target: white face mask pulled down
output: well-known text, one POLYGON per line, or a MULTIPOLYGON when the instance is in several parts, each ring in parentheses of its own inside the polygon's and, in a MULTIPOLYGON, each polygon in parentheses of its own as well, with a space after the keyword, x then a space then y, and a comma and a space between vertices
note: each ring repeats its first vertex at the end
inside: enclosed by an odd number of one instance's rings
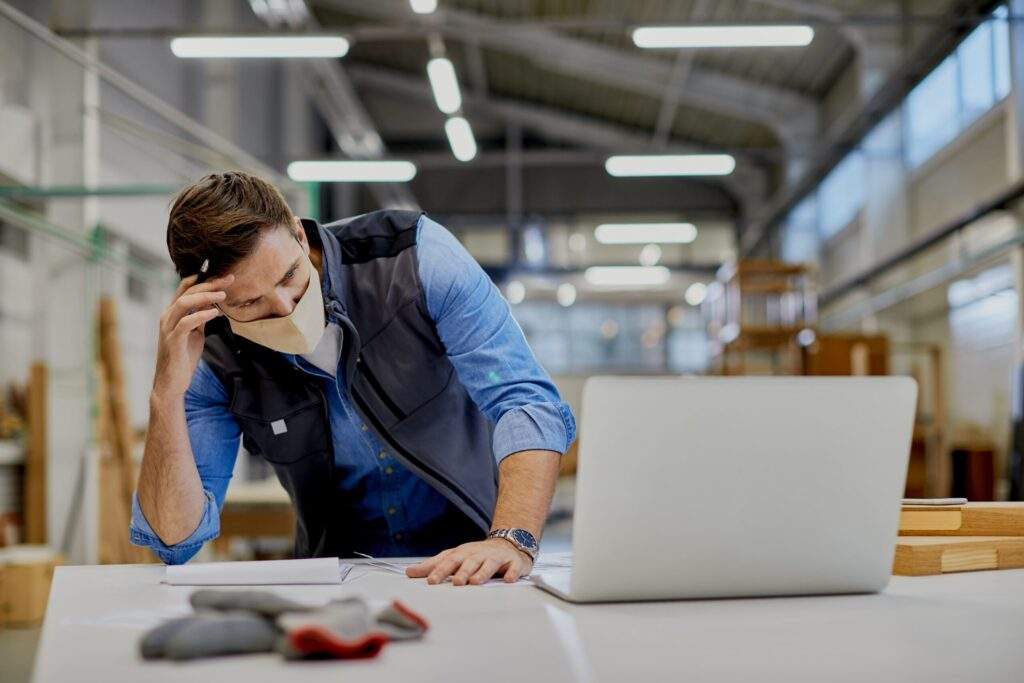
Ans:
POLYGON ((308 255, 304 256, 309 272, 309 281, 304 293, 290 314, 286 316, 245 322, 235 320, 227 316, 232 330, 235 334, 266 347, 283 353, 296 354, 309 354, 315 349, 324 333, 326 324, 323 300, 319 276, 308 255))

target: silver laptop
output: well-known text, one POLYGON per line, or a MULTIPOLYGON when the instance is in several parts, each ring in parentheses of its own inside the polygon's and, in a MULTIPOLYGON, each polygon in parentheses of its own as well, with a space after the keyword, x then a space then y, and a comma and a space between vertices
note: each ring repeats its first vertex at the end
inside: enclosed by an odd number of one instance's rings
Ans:
POLYGON ((594 377, 584 387, 573 534, 573 559, 571 572, 534 574, 536 585, 569 601, 582 602, 874 592, 886 587, 891 570, 910 447, 917 394, 916 382, 904 377, 840 378, 628 378, 594 377))

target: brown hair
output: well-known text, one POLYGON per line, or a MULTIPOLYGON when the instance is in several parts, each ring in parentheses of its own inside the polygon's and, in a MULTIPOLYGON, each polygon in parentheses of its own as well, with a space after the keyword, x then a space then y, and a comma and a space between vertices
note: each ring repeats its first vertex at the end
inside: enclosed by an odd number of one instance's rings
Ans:
POLYGON ((223 274, 252 253, 262 231, 271 227, 290 226, 293 215, 281 193, 271 184, 255 176, 238 171, 208 175, 179 193, 171 206, 166 236, 169 255, 179 275, 184 277, 198 273, 204 260, 209 259, 208 277, 215 277, 223 274))

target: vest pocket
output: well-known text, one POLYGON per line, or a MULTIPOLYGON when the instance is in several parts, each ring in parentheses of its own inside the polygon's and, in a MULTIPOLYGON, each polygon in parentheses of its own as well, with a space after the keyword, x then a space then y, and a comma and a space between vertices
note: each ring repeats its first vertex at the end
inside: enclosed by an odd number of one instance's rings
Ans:
POLYGON ((294 463, 311 455, 331 450, 327 428, 328 420, 321 397, 311 391, 303 395, 279 386, 261 386, 264 391, 257 394, 242 392, 236 392, 230 408, 245 437, 246 447, 270 462, 283 464, 294 463))

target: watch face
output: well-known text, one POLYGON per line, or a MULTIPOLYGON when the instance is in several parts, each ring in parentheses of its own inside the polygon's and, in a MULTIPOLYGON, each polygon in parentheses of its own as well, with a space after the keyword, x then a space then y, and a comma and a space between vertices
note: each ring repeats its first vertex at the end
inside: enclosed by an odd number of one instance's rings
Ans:
POLYGON ((520 545, 527 548, 533 549, 537 547, 536 541, 532 534, 522 529, 513 529, 510 534, 511 539, 520 545))

